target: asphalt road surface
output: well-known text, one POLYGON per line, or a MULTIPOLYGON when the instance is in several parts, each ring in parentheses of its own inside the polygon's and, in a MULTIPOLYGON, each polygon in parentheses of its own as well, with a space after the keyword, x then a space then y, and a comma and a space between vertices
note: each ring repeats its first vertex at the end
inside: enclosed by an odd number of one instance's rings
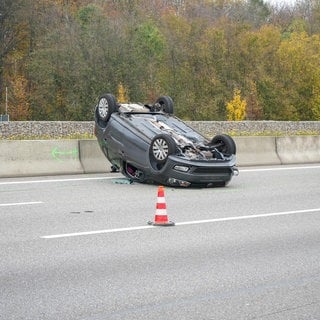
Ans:
POLYGON ((118 174, 0 179, 0 320, 51 320, 169 319, 257 319, 270 320, 276 319, 303 320, 320 319, 320 165, 295 166, 242 168, 238 177, 234 177, 228 187, 207 189, 177 189, 165 187, 165 197, 168 218, 177 224, 172 227, 154 227, 146 224, 154 219, 158 185, 129 184, 118 174))

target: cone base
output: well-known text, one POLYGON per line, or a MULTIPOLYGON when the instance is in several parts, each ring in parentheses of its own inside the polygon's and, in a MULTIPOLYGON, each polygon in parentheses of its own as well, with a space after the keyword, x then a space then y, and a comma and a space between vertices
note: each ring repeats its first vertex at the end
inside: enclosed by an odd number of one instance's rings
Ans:
POLYGON ((165 222, 156 222, 148 221, 148 225, 159 226, 174 226, 175 224, 175 223, 171 221, 165 222))

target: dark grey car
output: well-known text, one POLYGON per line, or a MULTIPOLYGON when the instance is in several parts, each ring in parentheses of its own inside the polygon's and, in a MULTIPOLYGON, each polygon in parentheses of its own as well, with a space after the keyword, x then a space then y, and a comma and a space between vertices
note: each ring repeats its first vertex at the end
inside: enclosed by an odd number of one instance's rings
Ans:
POLYGON ((229 136, 224 134, 218 135, 208 140, 182 121, 173 115, 173 100, 167 96, 162 96, 153 105, 134 103, 118 103, 112 94, 105 94, 100 97, 95 109, 95 133, 102 151, 110 162, 114 171, 120 170, 123 175, 134 181, 140 182, 161 184, 171 186, 197 186, 202 187, 225 186, 238 171, 236 167, 236 146, 234 140, 229 136))

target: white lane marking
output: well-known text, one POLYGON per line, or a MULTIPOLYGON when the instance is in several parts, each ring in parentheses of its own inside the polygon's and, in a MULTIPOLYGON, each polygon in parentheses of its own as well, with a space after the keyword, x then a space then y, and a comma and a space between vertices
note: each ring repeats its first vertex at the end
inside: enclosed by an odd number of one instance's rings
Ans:
POLYGON ((96 180, 105 180, 117 178, 118 177, 114 176, 112 177, 100 177, 82 178, 75 178, 61 179, 57 179, 39 180, 32 180, 20 181, 16 181, 0 182, 0 185, 7 185, 24 184, 43 183, 65 182, 81 181, 96 180))
MULTIPOLYGON (((229 221, 243 220, 247 219, 264 218, 268 217, 289 215, 305 213, 311 213, 320 212, 320 208, 316 208, 314 209, 298 210, 281 212, 261 214, 255 215, 237 216, 221 218, 213 219, 198 220, 175 223, 176 226, 190 225, 201 224, 222 222, 229 221)), ((152 226, 148 225, 149 226, 142 226, 122 228, 111 229, 101 230, 82 232, 71 233, 51 235, 41 236, 40 238, 46 239, 50 239, 72 237, 90 235, 112 233, 116 233, 128 231, 141 230, 154 228, 158 228, 156 226, 152 226)))
POLYGON ((5 203, 1 204, 0 202, 0 207, 11 206, 27 205, 41 204, 44 202, 40 202, 39 201, 35 202, 27 202, 11 203, 5 203))
POLYGON ((239 171, 240 173, 245 172, 255 172, 274 171, 291 170, 295 170, 314 169, 320 169, 320 166, 316 165, 312 166, 304 166, 286 167, 275 167, 263 168, 259 168, 245 169, 239 168, 239 171))
POLYGON ((210 219, 193 221, 177 223, 176 225, 186 225, 199 224, 217 222, 233 221, 238 220, 252 219, 257 218, 261 218, 277 216, 290 215, 302 213, 309 213, 320 212, 320 208, 315 208, 317 209, 313 209, 299 210, 282 212, 253 215, 239 216, 222 218, 214 219, 210 219))
MULTIPOLYGON (((0 185, 8 185, 23 184, 44 183, 66 182, 80 181, 101 180, 107 180, 119 178, 119 174, 118 176, 104 177, 98 177, 76 178, 55 179, 41 180, 34 180, 18 181, 14 181, 0 182, 0 185)), ((315 169, 320 169, 320 165, 306 166, 302 166, 288 167, 284 165, 280 167, 273 166, 266 168, 252 168, 244 169, 244 167, 240 167, 239 169, 240 173, 245 172, 257 172, 272 171, 293 170, 315 169)))
POLYGON ((114 229, 98 230, 94 231, 82 232, 72 233, 62 234, 52 235, 42 236, 39 238, 48 239, 60 238, 71 237, 88 235, 102 234, 107 233, 115 233, 129 231, 140 230, 153 228, 153 226, 138 226, 136 227, 118 228, 114 229))

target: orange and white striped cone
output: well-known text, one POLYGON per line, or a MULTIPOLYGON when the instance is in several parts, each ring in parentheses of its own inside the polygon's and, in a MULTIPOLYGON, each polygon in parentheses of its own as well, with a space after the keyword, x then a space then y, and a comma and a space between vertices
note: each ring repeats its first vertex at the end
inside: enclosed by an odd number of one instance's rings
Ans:
POLYGON ((167 215, 166 204, 164 193, 164 187, 159 185, 158 189, 158 193, 156 207, 156 211, 154 221, 149 221, 148 224, 156 226, 175 226, 174 222, 170 221, 169 220, 167 215))

